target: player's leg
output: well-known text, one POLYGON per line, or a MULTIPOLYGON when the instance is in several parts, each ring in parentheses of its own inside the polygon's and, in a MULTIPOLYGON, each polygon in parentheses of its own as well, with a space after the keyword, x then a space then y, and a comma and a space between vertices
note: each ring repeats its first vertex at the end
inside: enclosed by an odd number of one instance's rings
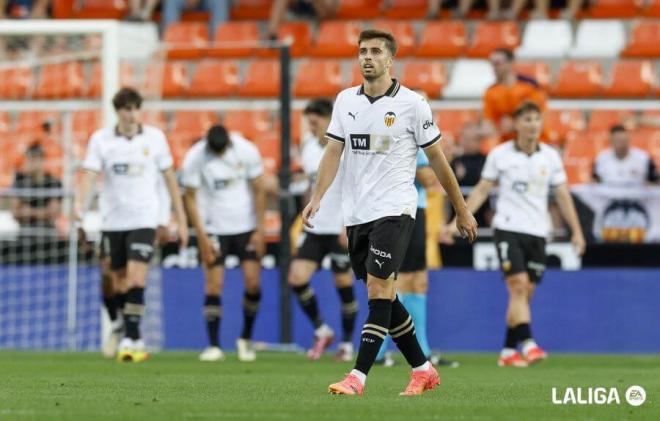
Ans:
POLYGON ((350 270, 341 270, 344 268, 336 264, 333 258, 333 267, 335 283, 341 304, 342 331, 343 335, 336 354, 334 358, 337 361, 347 362, 353 360, 353 344, 352 340, 358 309, 358 303, 355 298, 352 274, 350 270))
POLYGON ((199 356, 200 361, 209 362, 219 361, 224 359, 224 355, 220 347, 219 337, 222 314, 222 293, 224 281, 224 273, 223 258, 221 257, 212 265, 204 265, 205 287, 204 314, 207 330, 209 345, 199 356))
POLYGON ((527 328, 523 330, 519 339, 521 343, 522 353, 528 363, 537 363, 547 358, 547 354, 536 342, 533 338, 531 331, 531 312, 530 303, 535 291, 536 287, 541 280, 545 266, 546 259, 545 248, 545 239, 528 236, 524 239, 525 243, 525 256, 527 264, 527 277, 528 281, 525 293, 528 308, 530 308, 530 320, 527 328))
POLYGON ((244 281, 243 313, 244 317, 242 332, 237 342, 237 347, 239 360, 250 362, 256 360, 256 353, 253 348, 252 341, 253 328, 255 323, 259 308, 261 299, 260 278, 262 268, 255 251, 249 247, 249 239, 252 233, 248 233, 234 236, 236 253, 241 261, 241 265, 244 281))
MULTIPOLYGON (((128 287, 127 274, 128 250, 126 242, 127 232, 108 232, 105 235, 109 245, 110 269, 114 289, 118 294, 117 306, 123 316, 125 315, 126 297, 126 292, 128 287)), ((132 361, 134 345, 132 339, 126 337, 126 332, 124 328, 124 336, 120 341, 117 348, 117 361, 132 361)))
POLYGON ((102 352, 105 357, 112 358, 116 355, 118 343, 123 329, 123 322, 120 318, 120 312, 118 306, 118 297, 115 291, 113 275, 111 270, 109 253, 100 257, 100 268, 102 284, 102 293, 104 306, 106 309, 110 322, 110 328, 107 335, 104 339, 102 352))

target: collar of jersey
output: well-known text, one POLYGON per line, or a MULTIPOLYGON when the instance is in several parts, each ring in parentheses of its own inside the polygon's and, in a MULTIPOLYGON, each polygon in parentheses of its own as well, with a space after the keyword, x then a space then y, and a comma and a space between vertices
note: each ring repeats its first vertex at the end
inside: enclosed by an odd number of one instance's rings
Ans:
MULTIPOLYGON (((514 148, 517 152, 526 153, 520 149, 518 145, 516 140, 513 141, 514 147, 514 148)), ((540 142, 537 142, 536 148, 532 154, 536 153, 540 151, 540 142)), ((529 156, 531 156, 530 154, 529 156)))
POLYGON ((119 126, 117 125, 115 126, 114 131, 116 136, 119 137, 123 137, 129 140, 132 140, 135 136, 140 135, 143 133, 143 128, 142 124, 139 124, 137 134, 132 137, 130 137, 130 138, 119 132, 119 126))
POLYGON ((400 88, 400 84, 397 79, 392 78, 392 83, 388 89, 385 94, 377 97, 372 97, 368 95, 364 92, 364 85, 362 84, 357 91, 357 95, 363 95, 367 97, 367 98, 372 104, 379 99, 386 96, 394 97, 398 92, 400 88))

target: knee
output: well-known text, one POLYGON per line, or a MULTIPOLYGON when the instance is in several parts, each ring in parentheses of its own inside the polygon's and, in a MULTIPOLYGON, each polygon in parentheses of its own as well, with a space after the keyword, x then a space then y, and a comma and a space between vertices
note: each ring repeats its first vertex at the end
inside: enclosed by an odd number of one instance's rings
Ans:
POLYGON ((375 299, 386 299, 393 300, 395 295, 395 291, 390 280, 369 280, 367 284, 368 297, 370 300, 375 299))
POLYGON ((529 289, 527 280, 523 276, 519 276, 515 275, 507 279, 507 285, 509 292, 510 297, 513 299, 527 299, 529 289))
POLYGON ((351 275, 349 274, 342 274, 335 277, 335 284, 337 288, 344 288, 353 286, 353 280, 351 275))
POLYGON ((306 283, 306 279, 305 278, 299 269, 294 265, 292 265, 288 275, 288 284, 293 287, 300 286, 304 285, 306 283))

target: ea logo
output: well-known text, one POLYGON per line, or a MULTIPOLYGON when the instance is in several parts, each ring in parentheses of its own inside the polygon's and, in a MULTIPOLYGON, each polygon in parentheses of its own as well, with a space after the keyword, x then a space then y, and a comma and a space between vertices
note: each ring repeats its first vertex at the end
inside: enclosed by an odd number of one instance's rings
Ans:
POLYGON ((645 402, 646 398, 646 393, 644 388, 638 385, 634 385, 629 387, 626 391, 625 396, 626 400, 630 405, 635 407, 640 406, 645 402))
POLYGON ((385 114, 384 121, 387 127, 391 127, 394 123, 396 118, 396 114, 393 112, 388 112, 385 114))

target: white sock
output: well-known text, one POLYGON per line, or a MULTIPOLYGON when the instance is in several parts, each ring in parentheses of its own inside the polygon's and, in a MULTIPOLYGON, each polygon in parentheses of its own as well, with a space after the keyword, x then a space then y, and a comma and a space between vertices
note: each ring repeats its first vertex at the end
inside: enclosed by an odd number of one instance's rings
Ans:
POLYGON ((429 361, 427 360, 424 364, 418 367, 413 367, 412 371, 426 371, 430 369, 431 365, 429 361))
POLYGON ((360 383, 364 386, 366 382, 366 379, 367 375, 358 370, 354 369, 352 370, 351 370, 350 374, 355 376, 359 379, 360 383))
POLYGON ((502 358, 506 358, 510 357, 516 353, 517 351, 516 349, 510 348, 503 348, 501 351, 500 355, 502 358))
POLYGON ((538 346, 534 340, 533 339, 529 339, 525 341, 524 341, 522 349, 523 350, 523 354, 525 355, 532 349, 538 347, 538 346))

